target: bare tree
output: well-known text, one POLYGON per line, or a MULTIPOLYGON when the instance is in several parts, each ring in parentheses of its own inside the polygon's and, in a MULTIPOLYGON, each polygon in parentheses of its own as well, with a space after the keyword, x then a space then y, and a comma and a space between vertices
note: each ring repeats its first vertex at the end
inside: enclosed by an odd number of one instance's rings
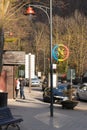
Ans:
POLYGON ((0 5, 0 73, 1 75, 2 67, 2 58, 3 54, 4 40, 4 25, 6 21, 6 14, 8 13, 8 9, 10 5, 10 0, 1 0, 0 5))

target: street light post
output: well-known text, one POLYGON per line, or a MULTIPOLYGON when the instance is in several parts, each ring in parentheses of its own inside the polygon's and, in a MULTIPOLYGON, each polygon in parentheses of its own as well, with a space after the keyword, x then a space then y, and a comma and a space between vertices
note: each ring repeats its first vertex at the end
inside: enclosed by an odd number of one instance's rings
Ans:
POLYGON ((50 0, 50 80, 51 94, 51 100, 50 109, 51 115, 53 118, 53 72, 52 59, 52 0, 50 0))
POLYGON ((37 5, 36 3, 36 5, 32 4, 29 4, 29 8, 28 6, 26 13, 29 14, 35 14, 35 13, 31 7, 34 7, 39 9, 43 11, 47 16, 49 22, 50 34, 50 83, 51 93, 51 97, 50 110, 50 116, 53 117, 53 72, 52 59, 52 0, 50 0, 50 8, 46 6, 41 5, 37 5), (50 10, 50 13, 48 13, 48 10, 50 10))

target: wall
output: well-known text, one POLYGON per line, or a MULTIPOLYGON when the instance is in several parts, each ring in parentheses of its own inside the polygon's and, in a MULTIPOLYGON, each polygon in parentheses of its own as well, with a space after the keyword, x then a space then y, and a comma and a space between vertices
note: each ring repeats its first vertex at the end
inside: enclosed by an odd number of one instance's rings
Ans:
POLYGON ((6 86, 7 84, 6 88, 7 86, 8 98, 10 99, 14 98, 14 75, 13 77, 14 71, 14 66, 3 66, 3 70, 6 70, 7 72, 7 82, 6 86))

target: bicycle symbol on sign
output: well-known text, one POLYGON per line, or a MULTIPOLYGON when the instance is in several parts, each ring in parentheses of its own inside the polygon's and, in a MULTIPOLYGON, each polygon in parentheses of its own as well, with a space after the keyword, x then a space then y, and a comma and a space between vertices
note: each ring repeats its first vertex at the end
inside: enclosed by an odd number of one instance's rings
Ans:
POLYGON ((52 54, 53 58, 57 61, 60 61, 61 62, 66 60, 69 56, 69 49, 67 48, 68 47, 62 44, 58 44, 60 45, 55 45, 52 50, 52 54))

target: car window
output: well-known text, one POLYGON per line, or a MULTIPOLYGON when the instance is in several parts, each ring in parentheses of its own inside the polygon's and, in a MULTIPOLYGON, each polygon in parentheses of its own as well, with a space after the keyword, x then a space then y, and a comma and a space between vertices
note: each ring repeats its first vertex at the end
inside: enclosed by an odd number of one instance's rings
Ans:
POLYGON ((65 91, 66 89, 67 91, 67 87, 64 85, 59 85, 58 87, 58 91, 61 92, 65 91))
POLYGON ((39 80, 36 78, 32 78, 32 80, 39 80))
POLYGON ((80 86, 80 89, 85 90, 87 90, 87 86, 83 85, 84 86, 80 86))

